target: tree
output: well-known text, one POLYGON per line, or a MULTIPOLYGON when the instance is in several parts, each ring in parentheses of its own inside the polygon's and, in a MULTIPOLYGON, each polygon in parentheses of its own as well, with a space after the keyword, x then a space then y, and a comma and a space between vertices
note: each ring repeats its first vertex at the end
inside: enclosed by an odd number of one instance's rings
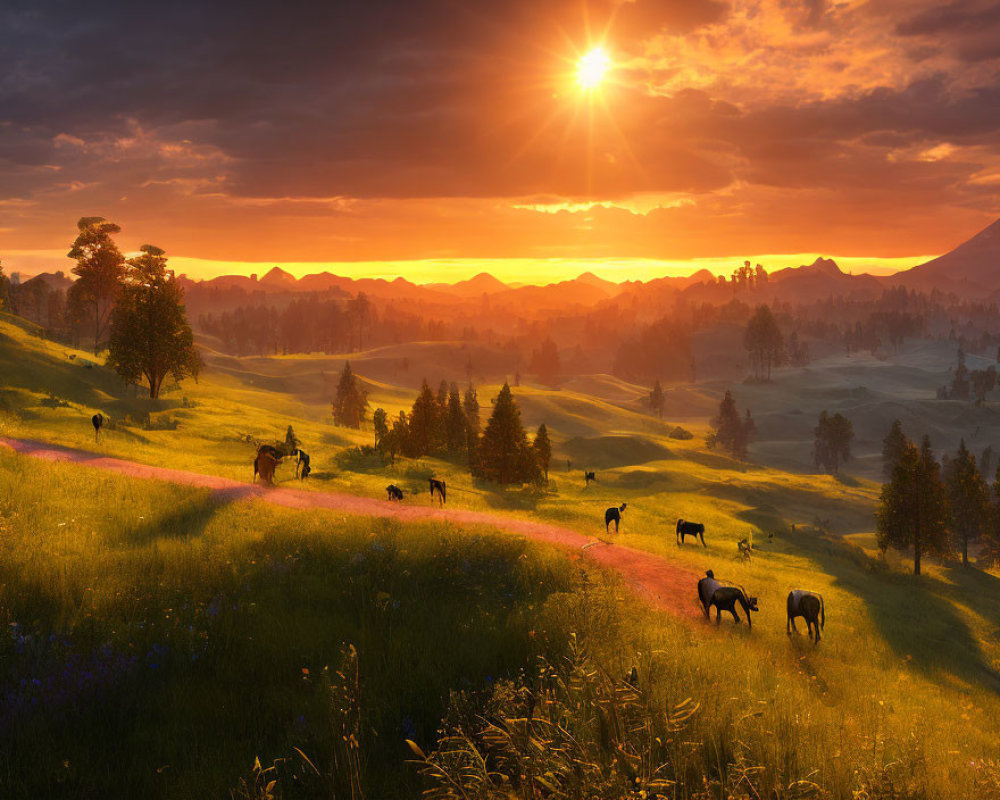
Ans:
POLYGON ((755 432, 755 426, 748 409, 744 420, 740 417, 731 391, 727 390, 721 402, 718 414, 711 422, 714 430, 710 433, 707 442, 708 446, 714 449, 717 445, 727 450, 736 458, 740 460, 745 460, 748 453, 748 446, 755 432))
POLYGON ((418 458, 436 451, 439 446, 438 436, 440 409, 433 393, 425 379, 422 384, 421 391, 414 403, 409 417, 408 428, 409 432, 407 453, 410 457, 418 458))
POLYGON ((398 453, 406 452, 409 446, 409 428, 407 415, 401 410, 399 415, 393 422, 392 428, 381 438, 380 443, 383 451, 389 455, 390 462, 394 462, 395 457, 398 453))
POLYGON ((854 435, 852 422, 839 413, 830 416, 825 409, 821 413, 818 424, 814 431, 814 449, 813 453, 816 466, 837 474, 841 462, 847 462, 850 458, 850 445, 854 435))
POLYGON ((548 480, 548 475, 552 454, 552 450, 551 443, 548 436, 546 424, 541 423, 537 431, 532 445, 535 453, 537 462, 545 477, 546 483, 548 480))
POLYGON ((445 431, 445 445, 448 452, 451 456, 456 457, 467 451, 468 444, 467 431, 468 425, 465 414, 460 393, 457 384, 452 383, 450 387, 444 425, 445 431))
POLYGON ((158 398, 163 379, 169 374, 177 381, 189 376, 197 377, 201 367, 201 359, 195 347, 191 328, 187 321, 183 299, 183 291, 172 272, 167 270, 164 251, 152 245, 142 245, 141 255, 129 260, 125 283, 110 318, 109 352, 107 363, 126 381, 130 383, 148 382, 150 399, 158 398))
POLYGON ((957 355, 957 362, 951 388, 951 394, 955 399, 966 400, 969 398, 970 385, 969 380, 969 373, 965 362, 966 358, 964 350, 960 345, 957 355))
POLYGON ((340 426, 359 429, 365 416, 365 411, 368 406, 367 393, 361 388, 360 383, 352 371, 348 360, 345 364, 339 380, 333 404, 333 413, 335 424, 340 426))
POLYGON ((463 406, 466 422, 466 428, 467 450, 470 464, 474 461, 478 448, 480 432, 480 408, 475 387, 470 383, 465 392, 463 399, 463 406))
POLYGON ((10 306, 10 280, 4 273, 2 263, 0 263, 0 310, 9 310, 10 306))
POLYGON ((920 575, 921 558, 924 552, 943 554, 947 551, 946 506, 944 489, 940 477, 940 468, 932 453, 929 440, 925 435, 920 449, 908 442, 889 482, 883 485, 876 516, 878 544, 883 551, 890 545, 903 550, 912 547, 914 554, 914 575, 920 575))
POLYGON ((373 428, 375 436, 375 447, 381 449, 389 432, 387 413, 383 408, 377 408, 373 414, 373 428))
POLYGON ((908 442, 903 432, 900 420, 895 419, 889 432, 883 440, 882 456, 883 474, 884 480, 888 481, 892 478, 895 468, 899 464, 908 442))
POLYGON ((995 388, 997 384, 997 375, 996 368, 991 365, 983 370, 974 370, 969 374, 972 390, 976 397, 976 404, 980 405, 985 402, 987 394, 995 388))
POLYGON ((963 566, 968 566, 968 545, 970 540, 976 540, 982 533, 987 519, 989 500, 989 490, 977 467, 975 456, 968 451, 963 438, 960 443, 958 452, 946 474, 946 490, 949 528, 954 539, 961 545, 963 566))
POLYGON ((509 386, 505 382, 495 402, 492 413, 484 431, 479 450, 477 469, 479 476, 501 484, 520 483, 536 480, 540 474, 533 450, 528 443, 527 436, 520 419, 520 411, 509 386))
POLYGON ((750 357, 755 379, 770 381, 772 367, 780 365, 784 358, 784 339, 772 312, 768 306, 762 305, 757 308, 747 325, 744 335, 744 345, 750 357))
POLYGON ((658 418, 662 418, 665 402, 665 397, 659 380, 657 379, 650 394, 649 399, 651 410, 657 414, 658 418))
POLYGON ((125 260, 111 236, 120 232, 120 227, 100 217, 83 217, 78 222, 78 234, 67 255, 78 262, 72 271, 78 278, 69 289, 68 300, 78 317, 92 316, 94 327, 94 348, 96 354, 107 330, 111 313, 121 289, 126 270, 125 260))
POLYGON ((539 349, 533 351, 531 360, 529 364, 529 371, 535 374, 542 383, 550 384, 554 383, 560 371, 561 366, 556 343, 550 338, 546 338, 540 345, 539 349))
POLYGON ((286 432, 284 449, 286 455, 290 455, 299 449, 299 441, 294 432, 292 425, 288 425, 286 432))

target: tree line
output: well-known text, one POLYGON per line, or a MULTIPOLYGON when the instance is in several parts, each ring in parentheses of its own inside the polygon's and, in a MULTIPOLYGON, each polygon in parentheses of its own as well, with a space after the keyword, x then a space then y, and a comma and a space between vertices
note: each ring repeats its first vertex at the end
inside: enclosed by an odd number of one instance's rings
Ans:
POLYGON ((991 487, 982 475, 975 455, 968 450, 963 439, 954 458, 943 458, 940 463, 934 454, 929 437, 925 435, 919 445, 909 440, 897 419, 883 441, 883 483, 876 516, 878 545, 883 552, 890 546, 902 550, 913 550, 914 574, 920 574, 922 558, 927 554, 945 558, 959 550, 964 567, 969 564, 969 544, 981 541, 983 558, 988 563, 997 563, 1000 558, 1000 469, 996 473, 991 487))

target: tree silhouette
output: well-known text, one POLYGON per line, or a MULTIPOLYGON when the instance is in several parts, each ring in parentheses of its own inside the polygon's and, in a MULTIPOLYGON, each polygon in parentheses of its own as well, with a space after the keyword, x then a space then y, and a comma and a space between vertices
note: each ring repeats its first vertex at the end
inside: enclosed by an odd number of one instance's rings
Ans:
POLYGON ((408 421, 408 442, 407 455, 416 458, 435 452, 439 446, 438 434, 440 427, 440 407, 425 378, 422 384, 420 393, 414 402, 408 421))
POLYGON ((352 371, 348 360, 345 364, 339 380, 333 404, 333 413, 335 424, 345 427, 359 429, 365 416, 365 411, 368 405, 367 394, 361 387, 359 381, 352 371))
POLYGON ((731 391, 727 390, 721 402, 718 414, 711 422, 713 430, 709 435, 706 442, 710 448, 720 447, 728 451, 736 458, 740 460, 746 460, 748 453, 748 447, 755 434, 755 425, 748 409, 745 418, 741 418, 731 391))
POLYGON ((457 384, 452 383, 450 387, 445 417, 445 446, 450 456, 457 457, 467 450, 468 444, 467 429, 468 425, 465 414, 460 393, 457 384))
POLYGON ((837 474, 841 463, 846 462, 850 459, 850 446, 854 435, 852 422, 839 413, 830 416, 826 410, 821 412, 818 424, 814 431, 814 449, 813 453, 816 466, 837 474))
POLYGON ((542 422, 537 431, 532 445, 535 452, 537 462, 545 477, 548 482, 548 475, 552 454, 552 450, 551 443, 549 439, 546 425, 542 422))
POLYGON ((876 516, 878 545, 883 551, 890 545, 902 550, 912 547, 914 555, 914 575, 920 575, 922 554, 928 552, 944 555, 948 546, 945 493, 940 476, 940 468, 932 453, 929 439, 925 435, 920 449, 908 442, 889 482, 883 485, 876 516))
POLYGON ((381 408, 377 408, 373 414, 373 429, 375 437, 375 447, 381 449, 389 432, 387 412, 381 408))
POLYGON ((908 442, 903 432, 900 420, 895 419, 889 432, 883 440, 882 457, 882 465, 883 479, 888 481, 892 478, 895 467, 899 464, 908 442))
POLYGON ((11 305, 10 290, 11 285, 10 280, 4 273, 2 263, 0 263, 0 310, 9 310, 11 305))
POLYGON ((985 402, 987 394, 995 388, 997 383, 997 375, 996 368, 991 365, 983 370, 974 370, 969 374, 969 378, 973 392, 976 398, 976 404, 980 405, 985 402))
POLYGON ((946 490, 949 528, 955 540, 961 546, 963 566, 968 566, 968 541, 978 539, 984 529, 987 520, 989 500, 989 489, 977 468, 975 456, 968 451, 963 438, 956 456, 951 462, 946 474, 946 490))
POLYGON ((957 362, 951 388, 951 396, 956 399, 968 400, 970 391, 969 372, 966 366, 966 356, 963 348, 959 346, 957 357, 957 362))
POLYGON ((286 432, 284 449, 286 455, 290 455, 299 449, 299 441, 294 432, 292 425, 288 425, 286 432))
POLYGON ((120 227, 100 217, 83 217, 77 222, 78 234, 67 256, 78 262, 72 271, 78 278, 69 289, 68 302, 80 319, 88 314, 92 315, 94 327, 94 349, 97 353, 107 329, 111 313, 121 289, 126 267, 124 258, 111 236, 120 232, 120 227))
POLYGON ((784 338, 769 306, 761 305, 756 310, 747 325, 744 335, 744 345, 749 354, 755 379, 770 381, 772 367, 780 365, 784 359, 784 338))
POLYGON ((201 366, 201 359, 194 345, 193 335, 187 320, 183 300, 183 292, 172 272, 167 271, 164 251, 151 245, 142 245, 140 256, 129 260, 126 280, 110 319, 110 329, 108 363, 126 382, 135 383, 143 380, 149 385, 149 398, 158 399, 163 379, 169 374, 177 381, 189 376, 197 376, 201 366))
POLYGON ((664 394, 659 380, 657 378, 649 397, 650 407, 653 412, 656 413, 658 418, 662 419, 665 402, 664 394))
POLYGON ((520 411, 514 399, 509 385, 505 382, 494 404, 492 413, 482 436, 477 463, 477 471, 480 476, 500 484, 521 483, 537 480, 540 474, 534 451, 529 444, 520 419, 520 411))
POLYGON ((529 365, 529 371, 535 374, 542 383, 551 384, 555 382, 560 372, 560 360, 555 342, 550 338, 546 338, 540 345, 539 349, 534 350, 529 365))

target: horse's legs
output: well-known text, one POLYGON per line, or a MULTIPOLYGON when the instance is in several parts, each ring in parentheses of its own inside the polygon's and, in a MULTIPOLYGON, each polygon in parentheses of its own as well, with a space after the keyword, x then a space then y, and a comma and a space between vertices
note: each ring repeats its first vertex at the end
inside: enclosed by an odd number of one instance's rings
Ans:
POLYGON ((791 630, 798 635, 799 633, 796 626, 794 617, 789 617, 790 627, 791 625, 791 630))
POLYGON ((735 624, 739 625, 741 621, 735 609, 735 603, 731 612, 735 620, 735 624))
POLYGON ((716 621, 717 627, 720 623, 721 615, 721 607, 717 605, 716 607, 717 611, 716 621))
POLYGON ((703 545, 703 547, 707 548, 707 544, 705 542, 703 533, 701 533, 700 536, 701 541, 703 545))

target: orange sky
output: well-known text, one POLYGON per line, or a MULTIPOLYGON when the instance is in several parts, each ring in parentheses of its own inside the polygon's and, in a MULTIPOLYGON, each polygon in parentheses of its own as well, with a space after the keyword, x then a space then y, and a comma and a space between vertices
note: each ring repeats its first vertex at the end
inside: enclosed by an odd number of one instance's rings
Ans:
POLYGON ((125 250, 150 241, 178 257, 176 269, 203 277, 232 269, 260 272, 277 263, 296 273, 332 266, 343 274, 402 274, 416 281, 462 278, 486 268, 504 280, 557 280, 588 269, 611 279, 639 278, 718 264, 749 258, 776 267, 816 254, 852 257, 850 268, 887 271, 948 250, 1000 216, 1000 14, 995 3, 963 0, 944 5, 923 0, 732 0, 613 0, 460 4, 446 0, 408 4, 249 3, 240 18, 187 0, 138 12, 124 1, 83 19, 62 5, 41 0, 0 9, 0 225, 0 256, 9 270, 60 269, 78 216, 100 214, 122 224, 125 250), (612 68, 597 91, 584 91, 573 77, 579 55, 602 42, 612 68))

